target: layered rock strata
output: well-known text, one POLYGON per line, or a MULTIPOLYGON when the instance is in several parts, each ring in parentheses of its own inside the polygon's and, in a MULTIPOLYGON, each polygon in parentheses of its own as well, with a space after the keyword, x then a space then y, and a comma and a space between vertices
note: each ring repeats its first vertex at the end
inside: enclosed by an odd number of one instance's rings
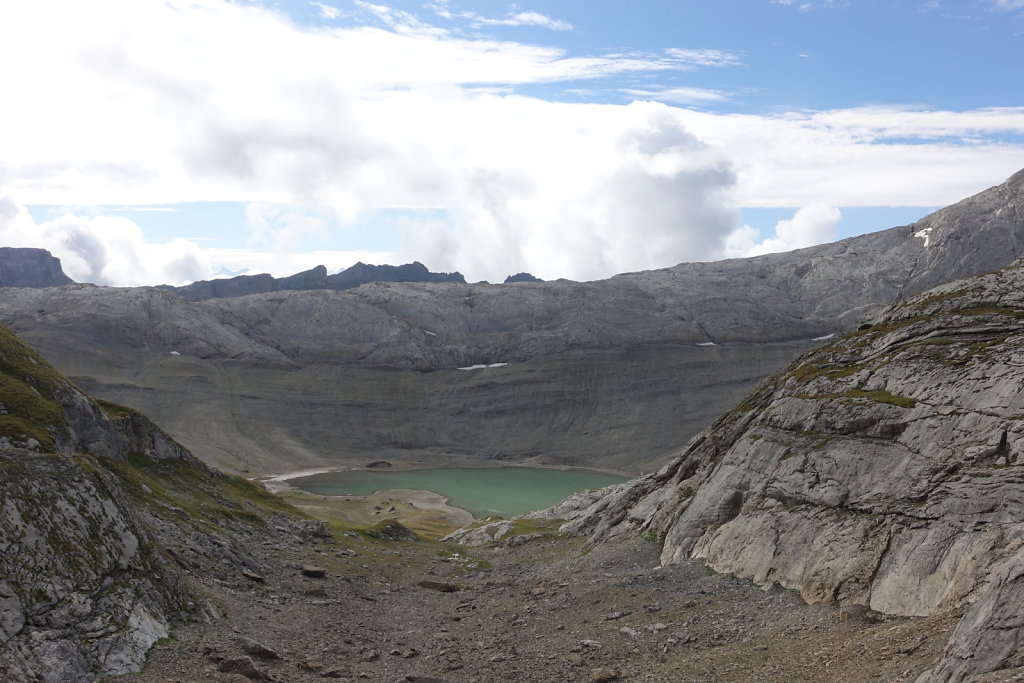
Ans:
POLYGON ((564 503, 546 514, 570 519, 564 530, 601 537, 639 533, 663 539, 662 564, 698 557, 717 571, 798 590, 807 602, 840 601, 895 615, 964 614, 942 660, 922 681, 961 681, 970 676, 1024 665, 1024 626, 1019 609, 1024 592, 1024 336, 1024 261, 1004 270, 940 286, 888 308, 861 329, 808 354, 758 384, 740 405, 695 438, 678 457, 657 473, 598 495, 589 494, 564 503))
POLYGON ((72 280, 63 272, 60 260, 52 256, 46 249, 0 247, 0 287, 53 287, 74 284, 72 280))
POLYGON ((741 398, 753 382, 831 335, 853 329, 877 307, 948 280, 1001 267, 1013 260, 1024 233, 1024 171, 1004 183, 906 226, 788 253, 711 263, 689 264, 584 283, 561 281, 507 285, 448 283, 371 283, 345 291, 282 291, 191 303, 153 288, 119 289, 79 286, 45 290, 7 290, 0 302, 0 317, 91 392, 145 410, 206 461, 229 469, 271 472, 378 457, 440 464, 494 459, 597 466, 639 473, 661 465, 674 449, 741 398))
POLYGON ((250 539, 266 517, 291 510, 256 486, 209 469, 136 410, 88 398, 28 346, 0 326, 0 681, 87 681, 140 669, 151 644, 168 635, 173 624, 210 611, 184 576, 190 567, 206 576, 236 576, 238 567, 262 569, 247 558, 239 540, 250 539))

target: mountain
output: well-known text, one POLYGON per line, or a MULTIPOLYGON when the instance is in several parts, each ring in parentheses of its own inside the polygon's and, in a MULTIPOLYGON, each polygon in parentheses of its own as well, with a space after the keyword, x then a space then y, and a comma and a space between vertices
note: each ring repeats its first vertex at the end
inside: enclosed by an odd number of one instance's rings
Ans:
POLYGON ((380 266, 358 263, 336 274, 328 276, 324 265, 288 277, 276 278, 268 274, 242 275, 230 278, 202 281, 179 287, 165 286, 160 288, 175 292, 188 301, 198 301, 216 298, 229 298, 261 293, 297 290, 327 290, 342 291, 373 282, 466 282, 460 273, 432 273, 420 262, 396 266, 384 265, 380 266))
POLYGON ((831 336, 853 329, 879 307, 950 280, 1003 267, 1017 257, 1024 232, 1024 175, 1022 171, 1001 184, 906 226, 792 252, 711 263, 688 264, 583 283, 562 280, 513 286, 448 282, 372 283, 343 291, 282 291, 190 302, 168 291, 80 286, 41 290, 10 289, 0 301, 0 319, 26 338, 89 392, 145 410, 205 461, 235 471, 270 472, 383 458, 446 465, 493 460, 602 467, 636 473, 660 467, 675 449, 741 398, 755 381, 831 336))
POLYGON ((1024 383, 1024 259, 1003 270, 943 285, 907 298, 877 314, 857 330, 807 354, 759 383, 736 407, 695 438, 661 471, 599 495, 582 496, 548 513, 573 520, 565 528, 600 539, 640 534, 659 539, 663 567, 697 557, 717 572, 796 590, 808 602, 839 601, 888 615, 961 617, 940 661, 918 681, 959 681, 987 673, 985 680, 1006 680, 1024 666, 1024 633, 1019 612, 1024 596, 1024 408, 1020 388, 1024 383))
POLYGON ((74 284, 72 280, 63 272, 60 261, 44 249, 0 247, 0 287, 53 287, 74 284))
POLYGON ((544 282, 540 279, 527 272, 521 272, 507 277, 504 282, 506 284, 524 282, 544 282))
POLYGON ((238 566, 253 562, 238 544, 267 537, 266 520, 280 518, 278 524, 300 525, 286 518, 293 510, 256 486, 207 468, 149 420, 129 408, 88 398, 28 346, 0 326, 0 679, 7 681, 92 681, 99 675, 119 675, 140 668, 152 643, 169 635, 172 625, 216 614, 216 609, 190 579, 192 571, 221 580, 238 574, 238 566), (218 533, 235 540, 227 543, 218 533))

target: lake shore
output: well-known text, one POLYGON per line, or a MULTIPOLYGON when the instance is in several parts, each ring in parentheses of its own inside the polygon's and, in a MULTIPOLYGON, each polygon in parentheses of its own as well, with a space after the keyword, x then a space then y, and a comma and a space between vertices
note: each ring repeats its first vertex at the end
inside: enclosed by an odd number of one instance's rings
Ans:
POLYGON ((371 467, 367 465, 341 465, 330 467, 310 468, 252 477, 249 479, 260 483, 271 493, 297 489, 286 482, 293 479, 333 472, 358 471, 400 472, 433 469, 505 469, 520 468, 547 469, 555 471, 577 471, 616 476, 632 479, 649 473, 633 473, 617 470, 566 465, 545 465, 528 462, 516 463, 501 463, 485 462, 477 464, 461 464, 441 465, 425 463, 408 463, 399 461, 389 462, 387 466, 371 467))

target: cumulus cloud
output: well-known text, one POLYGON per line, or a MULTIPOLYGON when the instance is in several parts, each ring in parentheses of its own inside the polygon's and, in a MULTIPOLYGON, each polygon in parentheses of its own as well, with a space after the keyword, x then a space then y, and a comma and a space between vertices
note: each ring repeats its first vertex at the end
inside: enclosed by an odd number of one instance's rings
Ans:
POLYGON ((216 277, 222 277, 245 274, 269 273, 275 277, 284 277, 308 270, 320 265, 326 266, 328 273, 336 272, 357 262, 363 262, 377 265, 399 263, 400 256, 392 252, 359 250, 317 250, 297 252, 282 252, 254 249, 216 248, 208 248, 203 250, 206 257, 217 266, 215 271, 216 277))
POLYGON ((328 211, 259 202, 253 202, 246 206, 245 219, 251 235, 250 241, 254 246, 269 247, 275 252, 282 253, 302 250, 309 244, 325 240, 328 234, 331 217, 328 211))
POLYGON ((499 119, 483 116, 493 134, 477 135, 471 120, 461 122, 484 147, 475 147, 445 191, 457 198, 451 211, 453 225, 407 226, 408 255, 421 254, 424 261, 442 269, 458 268, 468 275, 494 280, 524 269, 544 278, 564 277, 590 279, 692 259, 716 258, 738 217, 725 198, 735 178, 728 160, 686 131, 663 104, 638 103, 625 107, 596 107, 584 121, 577 117, 578 108, 567 104, 552 110, 548 104, 525 99, 499 119), (532 138, 515 132, 513 125, 537 131, 532 138), (503 158, 500 168, 488 160, 503 158), (545 162, 538 167, 534 160, 540 156, 545 162))
POLYGON ((52 221, 36 222, 24 207, 8 196, 0 197, 0 243, 6 246, 44 248, 61 259, 63 269, 74 281, 108 285, 122 285, 179 284, 210 276, 211 270, 208 260, 195 243, 181 239, 161 244, 145 243, 139 226, 126 218, 113 216, 83 216, 68 212, 52 221))
POLYGON ((758 242, 759 233, 752 227, 745 225, 738 228, 728 235, 725 245, 725 253, 731 257, 743 257, 782 252, 834 241, 836 237, 836 226, 842 218, 840 210, 823 203, 816 203, 797 210, 792 219, 784 219, 777 222, 773 235, 758 242))

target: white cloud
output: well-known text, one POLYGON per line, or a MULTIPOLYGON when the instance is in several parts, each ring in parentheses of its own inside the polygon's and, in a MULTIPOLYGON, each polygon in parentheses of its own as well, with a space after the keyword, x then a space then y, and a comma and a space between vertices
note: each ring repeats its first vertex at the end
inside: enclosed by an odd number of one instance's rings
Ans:
POLYGON ((849 0, 771 0, 773 4, 789 7, 793 7, 801 11, 807 12, 816 9, 828 9, 849 7, 849 0))
POLYGON ((698 66, 722 67, 729 66, 736 66, 741 63, 739 55, 727 51, 708 49, 689 49, 671 48, 665 51, 670 56, 683 62, 698 66))
POLYGON ((490 18, 473 11, 452 11, 449 0, 439 0, 439 2, 426 5, 438 16, 447 20, 455 20, 460 19, 468 21, 472 27, 493 26, 536 26, 556 31, 568 31, 574 29, 571 23, 562 20, 556 19, 535 11, 511 11, 503 18, 490 18))
POLYGON ((333 273, 359 262, 377 265, 399 263, 397 254, 384 251, 354 250, 321 250, 287 253, 265 250, 212 248, 204 250, 204 254, 215 267, 214 272, 219 271, 218 278, 238 274, 252 274, 268 273, 275 277, 286 277, 322 265, 327 268, 328 273, 333 273))
POLYGON ((309 244, 325 240, 328 235, 331 218, 328 211, 322 210, 318 211, 286 205, 253 202, 246 206, 245 216, 246 224, 250 231, 250 241, 254 246, 269 247, 276 253, 303 251, 309 244))
POLYGON ((54 220, 36 223, 23 206, 8 196, 0 198, 0 243, 5 246, 45 248, 61 260, 63 269, 74 281, 108 285, 148 285, 162 283, 177 284, 210 276, 210 264, 196 244, 179 238, 164 244, 146 243, 138 226, 127 218, 108 216, 84 216, 68 213, 54 220))
POLYGON ((991 136, 1024 136, 1024 108, 994 108, 963 112, 910 110, 895 108, 862 108, 842 110, 783 114, 775 116, 720 115, 681 109, 674 110, 681 123, 707 144, 725 150, 736 166, 737 180, 734 200, 739 207, 781 207, 804 206, 825 200, 835 206, 936 206, 951 203, 1002 181, 1024 165, 1024 144, 991 140, 991 136), (964 144, 965 138, 980 136, 981 142, 964 144))
POLYGON ((536 26, 556 31, 568 31, 573 29, 572 24, 561 20, 557 20, 537 12, 530 11, 511 14, 503 18, 488 18, 473 12, 463 12, 453 15, 448 11, 447 18, 457 17, 468 20, 474 26, 536 26))
POLYGON ((791 219, 779 220, 775 226, 774 235, 758 242, 758 232, 752 227, 745 225, 738 228, 729 235, 726 241, 725 252, 729 257, 743 257, 782 252, 834 241, 836 237, 836 227, 842 216, 838 208, 821 203, 799 208, 791 219))
MULTIPOLYGON (((25 204, 166 204, 205 200, 253 202, 254 247, 267 252, 318 241, 325 221, 286 206, 325 206, 341 224, 380 207, 445 209, 449 222, 405 222, 406 244, 393 260, 420 259, 433 269, 460 269, 470 279, 496 280, 523 269, 544 277, 589 278, 719 256, 739 221, 733 206, 941 205, 1000 181, 1023 164, 1024 146, 990 137, 1024 135, 1024 108, 952 112, 873 108, 760 116, 702 113, 645 101, 626 106, 548 102, 509 93, 514 86, 737 65, 741 57, 728 51, 675 49, 653 54, 575 56, 557 48, 463 37, 427 24, 411 14, 365 1, 357 6, 374 24, 357 27, 302 27, 263 7, 218 0, 107 0, 101 18, 89 3, 0 3, 0 62, 32 66, 5 71, 5 92, 13 104, 0 109, 0 183, 25 204)), ((72 217, 74 226, 48 233, 58 243, 74 232, 114 249, 104 231, 133 233, 108 217, 72 217)), ((648 97, 709 98, 715 90, 637 88, 648 97)), ((113 280, 127 271, 78 254, 82 271, 113 280)), ((126 253, 148 254, 140 237, 118 240, 126 253)), ((171 269, 197 277, 201 266, 171 269)), ((170 281, 159 266, 152 282, 170 281)))
POLYGON ((343 14, 339 8, 319 2, 312 2, 311 5, 317 8, 319 16, 324 19, 333 20, 340 18, 343 14))
POLYGON ((269 273, 277 277, 284 277, 323 264, 333 273, 360 261, 375 264, 398 263, 401 257, 394 252, 363 250, 334 250, 286 251, 292 241, 308 238, 310 231, 316 232, 323 216, 286 207, 253 204, 248 208, 247 219, 264 224, 260 228, 270 249, 201 247, 194 242, 202 240, 179 238, 166 243, 146 242, 138 225, 123 217, 68 212, 53 220, 36 222, 24 207, 9 196, 0 196, 0 245, 46 249, 61 260, 63 271, 75 281, 114 286, 133 286, 163 284, 180 285, 233 273, 269 273))
POLYGON ((723 102, 729 100, 729 94, 719 90, 684 87, 675 87, 660 89, 623 89, 622 92, 633 97, 654 100, 662 102, 681 104, 704 104, 710 102, 723 102))

